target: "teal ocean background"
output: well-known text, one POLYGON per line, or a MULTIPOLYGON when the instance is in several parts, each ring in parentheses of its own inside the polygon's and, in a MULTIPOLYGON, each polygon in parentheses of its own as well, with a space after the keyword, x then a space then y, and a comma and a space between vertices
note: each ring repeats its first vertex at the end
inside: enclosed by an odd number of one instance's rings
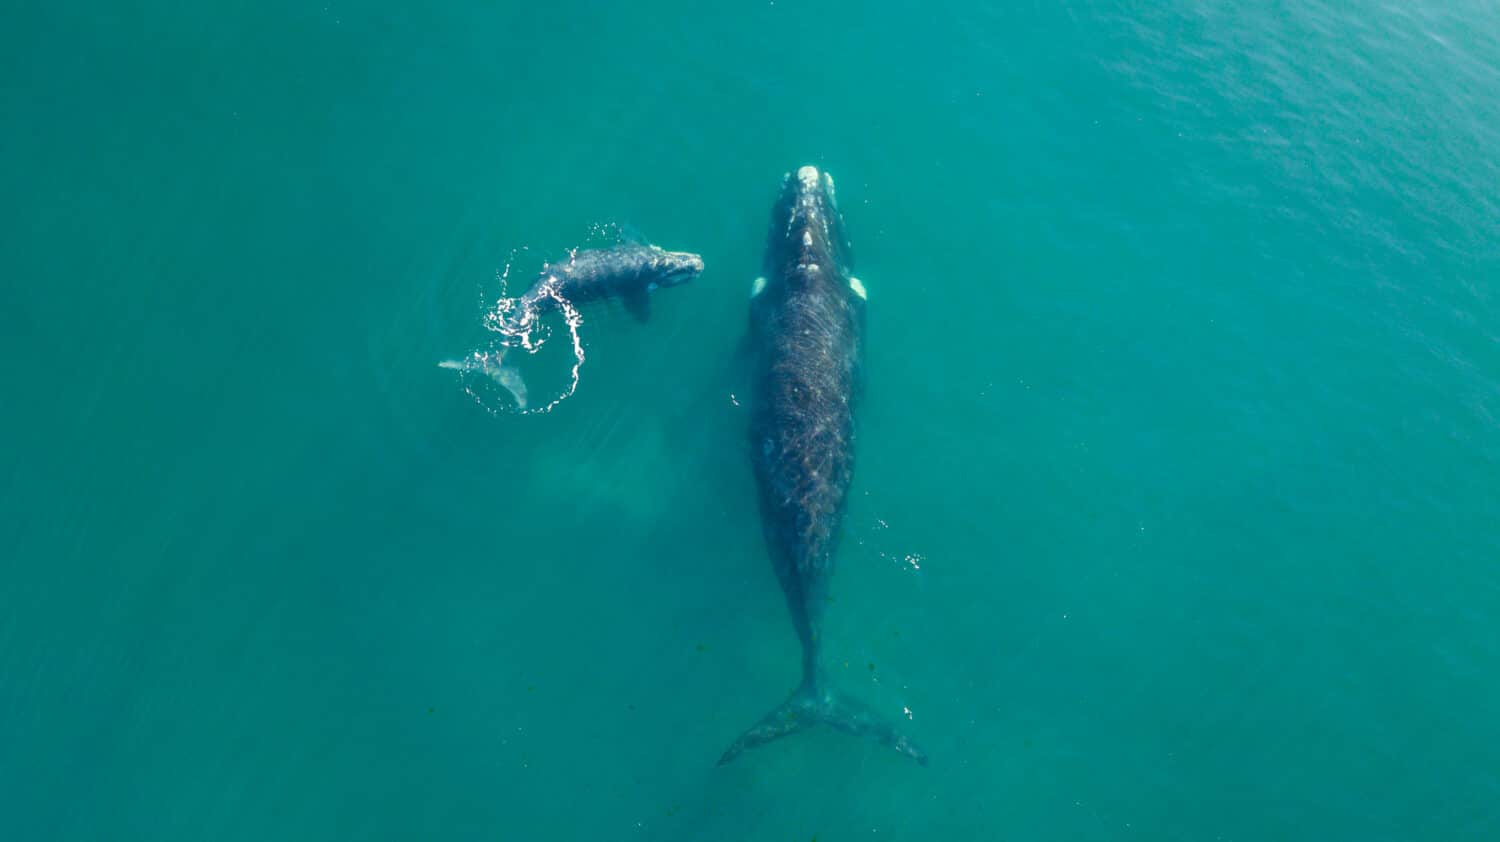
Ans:
MULTIPOLYGON (((1160 2, 654 3, 23 3, 0 32, 0 384, 0 837, 9 840, 497 839, 786 840, 1493 840, 1500 835, 1500 12, 1492 2, 1160 2), (837 683, 903 724, 933 757, 930 768, 839 733, 807 732, 714 767, 723 748, 797 683, 798 647, 762 545, 748 460, 738 346, 780 176, 807 162, 833 173, 869 298, 868 389, 827 637, 837 683), (608 304, 586 310, 580 389, 548 415, 517 416, 435 366, 488 340, 480 319, 508 265, 511 289, 612 222, 705 257, 701 279, 658 294, 649 325, 608 304)), ((567 366, 537 369, 532 389, 557 394, 567 366)))

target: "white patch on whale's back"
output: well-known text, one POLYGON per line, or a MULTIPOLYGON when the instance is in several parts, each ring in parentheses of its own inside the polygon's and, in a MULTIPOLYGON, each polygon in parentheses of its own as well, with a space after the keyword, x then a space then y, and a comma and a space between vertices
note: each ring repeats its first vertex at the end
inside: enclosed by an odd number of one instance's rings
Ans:
POLYGON ((850 289, 864 301, 867 297, 867 292, 865 287, 861 280, 856 277, 851 276, 849 282, 850 289))
POLYGON ((766 286, 766 279, 763 277, 756 277, 752 283, 751 298, 757 297, 759 295, 763 292, 766 286))

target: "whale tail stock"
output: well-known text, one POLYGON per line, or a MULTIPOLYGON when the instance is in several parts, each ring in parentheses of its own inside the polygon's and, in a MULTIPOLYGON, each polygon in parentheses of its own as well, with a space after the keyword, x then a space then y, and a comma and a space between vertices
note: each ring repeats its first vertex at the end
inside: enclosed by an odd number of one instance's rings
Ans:
POLYGON ((519 409, 526 409, 528 404, 526 385, 518 369, 504 360, 507 349, 503 349, 496 353, 483 353, 477 352, 460 360, 444 360, 439 363, 439 367, 464 372, 476 370, 481 371, 509 392, 515 401, 519 409))
POLYGON ((729 763, 745 750, 757 747, 814 725, 821 724, 852 735, 870 737, 879 743, 911 757, 924 767, 929 763, 926 753, 892 723, 856 699, 813 680, 805 679, 802 685, 782 704, 770 712, 744 733, 725 751, 718 762, 720 766, 729 763))

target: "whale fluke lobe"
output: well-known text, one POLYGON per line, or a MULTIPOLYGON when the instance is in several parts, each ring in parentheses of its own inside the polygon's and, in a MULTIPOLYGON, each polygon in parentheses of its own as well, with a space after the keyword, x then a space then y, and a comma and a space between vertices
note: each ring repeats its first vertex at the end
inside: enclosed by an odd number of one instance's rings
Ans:
POLYGON ((519 370, 514 366, 503 361, 508 349, 503 349, 497 353, 475 353, 461 360, 444 360, 439 363, 439 367, 462 372, 479 371, 483 373, 507 390, 515 401, 518 408, 523 410, 528 407, 528 395, 526 385, 519 370))
POLYGON ((721 766, 732 761, 745 750, 757 747, 814 725, 821 724, 855 736, 872 738, 879 743, 911 757, 924 767, 929 763, 926 753, 892 723, 855 698, 828 688, 820 689, 804 684, 785 702, 769 713, 743 734, 725 751, 717 764, 721 766))

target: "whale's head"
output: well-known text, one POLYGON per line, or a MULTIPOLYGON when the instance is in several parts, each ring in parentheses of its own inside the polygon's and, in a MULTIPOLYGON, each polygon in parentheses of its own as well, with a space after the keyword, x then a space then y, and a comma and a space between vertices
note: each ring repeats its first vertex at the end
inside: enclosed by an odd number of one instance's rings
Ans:
POLYGON ((700 255, 688 252, 667 251, 657 246, 651 246, 651 254, 649 258, 649 264, 652 282, 661 287, 680 285, 694 280, 704 269, 704 263, 700 255))
POLYGON ((842 216, 836 204, 834 180, 831 175, 810 164, 785 175, 781 192, 773 211, 766 251, 766 272, 768 276, 786 275, 793 267, 814 267, 812 273, 836 278, 848 271, 851 256, 842 216))

